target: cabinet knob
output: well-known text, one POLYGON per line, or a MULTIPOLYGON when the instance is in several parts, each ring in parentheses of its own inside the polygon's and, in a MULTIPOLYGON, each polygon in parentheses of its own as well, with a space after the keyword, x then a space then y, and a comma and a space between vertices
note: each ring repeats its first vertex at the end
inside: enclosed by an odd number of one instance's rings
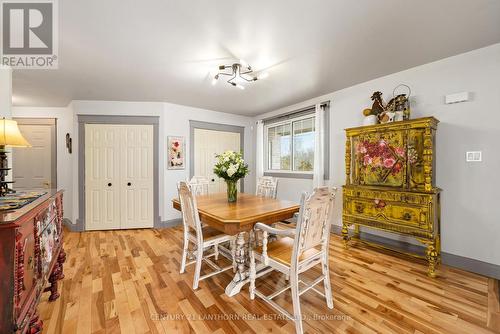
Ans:
POLYGON ((215 179, 211 179, 212 182, 215 182, 215 179))
POLYGON ((107 184, 109 188, 110 187, 112 186, 112 183, 109 183, 107 184))
POLYGON ((131 182, 129 182, 128 181, 127 186, 131 186, 131 182))

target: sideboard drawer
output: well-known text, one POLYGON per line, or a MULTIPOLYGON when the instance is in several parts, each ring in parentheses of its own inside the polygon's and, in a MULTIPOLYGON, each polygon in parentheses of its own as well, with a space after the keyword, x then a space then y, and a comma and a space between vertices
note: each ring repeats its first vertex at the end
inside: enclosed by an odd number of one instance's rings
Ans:
POLYGON ((37 227, 39 234, 50 224, 55 220, 57 214, 56 201, 57 200, 51 200, 47 207, 43 212, 38 215, 37 220, 38 227, 37 227))
POLYGON ((345 205, 345 213, 358 216, 361 218, 389 221, 401 225, 413 227, 426 230, 432 228, 429 224, 428 209, 422 206, 406 205, 400 202, 393 202, 381 199, 373 198, 375 199, 355 198, 347 197, 345 205))

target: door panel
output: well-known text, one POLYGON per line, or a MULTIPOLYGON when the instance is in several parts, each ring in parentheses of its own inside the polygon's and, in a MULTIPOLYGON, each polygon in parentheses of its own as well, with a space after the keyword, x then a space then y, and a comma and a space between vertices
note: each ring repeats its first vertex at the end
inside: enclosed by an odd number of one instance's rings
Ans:
POLYGON ((120 168, 120 129, 117 125, 85 124, 85 176, 86 230, 93 230, 120 229, 120 168))
POLYGON ((195 145, 194 160, 194 175, 206 176, 209 180, 209 193, 224 192, 226 191, 226 185, 223 179, 216 176, 213 172, 213 167, 216 161, 215 155, 222 153, 227 150, 240 151, 240 133, 200 129, 195 129, 194 136, 195 145))
POLYGON ((120 183, 121 191, 125 199, 121 201, 122 205, 121 211, 122 215, 121 228, 140 228, 153 227, 153 125, 132 125, 130 126, 123 126, 121 134, 122 138, 121 159, 121 179, 120 183))
POLYGON ((12 188, 19 190, 50 188, 56 186, 55 180, 52 180, 53 170, 57 167, 53 165, 53 145, 55 145, 53 138, 54 125, 42 124, 18 124, 19 128, 22 134, 32 146, 24 148, 13 148, 12 170, 14 183, 12 188))

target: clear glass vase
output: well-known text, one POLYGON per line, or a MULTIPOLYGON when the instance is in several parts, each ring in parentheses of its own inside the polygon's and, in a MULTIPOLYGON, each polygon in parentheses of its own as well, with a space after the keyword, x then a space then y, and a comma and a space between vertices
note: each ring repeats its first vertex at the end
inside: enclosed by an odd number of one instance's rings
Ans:
POLYGON ((228 202, 236 202, 237 200, 237 181, 229 180, 225 180, 225 181, 227 185, 227 194, 228 202))

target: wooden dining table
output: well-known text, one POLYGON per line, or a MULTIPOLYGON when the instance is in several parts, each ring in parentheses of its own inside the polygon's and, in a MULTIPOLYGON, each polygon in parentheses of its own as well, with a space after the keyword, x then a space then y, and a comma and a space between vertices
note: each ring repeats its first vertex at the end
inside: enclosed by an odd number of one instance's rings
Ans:
MULTIPOLYGON (((252 231, 255 224, 259 222, 267 224, 271 224, 291 218, 298 212, 300 208, 298 204, 290 201, 268 198, 246 193, 239 193, 236 202, 232 203, 227 202, 227 193, 216 193, 213 194, 197 196, 196 199, 200 220, 204 223, 224 233, 235 236, 236 240, 235 260, 237 264, 237 270, 231 283, 227 286, 225 291, 228 296, 233 296, 238 293, 241 289, 249 281, 248 262, 249 264, 248 250, 250 239, 248 232, 252 231)), ((262 266, 257 269, 257 276, 262 276, 271 270, 262 266)), ((179 201, 176 197, 172 202, 174 208, 181 211, 181 206, 179 201)))

